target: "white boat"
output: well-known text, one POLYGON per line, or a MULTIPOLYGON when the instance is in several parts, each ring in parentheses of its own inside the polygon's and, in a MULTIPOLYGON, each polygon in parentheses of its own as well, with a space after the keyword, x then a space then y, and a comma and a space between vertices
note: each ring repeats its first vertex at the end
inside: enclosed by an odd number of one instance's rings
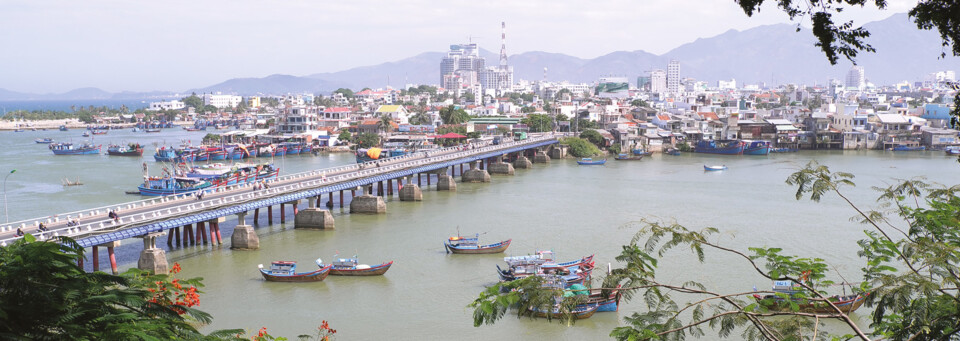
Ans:
POLYGON ((705 171, 719 171, 726 170, 727 168, 727 166, 723 165, 719 165, 718 167, 717 165, 711 166, 705 165, 703 166, 705 171))

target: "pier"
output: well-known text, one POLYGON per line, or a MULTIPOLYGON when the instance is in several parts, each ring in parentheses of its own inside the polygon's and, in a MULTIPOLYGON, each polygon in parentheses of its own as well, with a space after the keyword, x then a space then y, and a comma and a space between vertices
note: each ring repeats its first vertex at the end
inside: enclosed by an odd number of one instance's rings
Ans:
POLYGON ((529 168, 528 158, 545 157, 545 148, 558 143, 554 135, 543 135, 524 140, 503 142, 499 144, 468 147, 460 146, 420 151, 398 157, 286 175, 270 181, 268 188, 255 190, 252 183, 222 187, 206 192, 200 201, 194 194, 159 197, 8 223, 0 224, 0 246, 5 246, 19 238, 15 234, 18 228, 43 240, 58 236, 74 238, 83 248, 92 248, 93 270, 99 270, 98 255, 100 247, 107 248, 113 273, 118 271, 114 251, 123 239, 142 238, 144 247, 137 265, 142 269, 159 273, 167 273, 167 266, 164 251, 156 247, 157 239, 165 236, 169 247, 202 244, 224 244, 218 223, 236 215, 238 223, 229 239, 231 249, 252 250, 259 248, 259 239, 247 219, 251 214, 254 222, 260 221, 260 209, 266 209, 268 223, 273 223, 275 205, 280 207, 280 223, 285 223, 287 205, 291 208, 295 217, 295 228, 334 229, 333 216, 319 205, 326 196, 326 207, 344 207, 345 196, 350 195, 350 213, 379 214, 387 210, 382 197, 397 195, 401 201, 422 201, 423 174, 427 175, 425 184, 430 187, 433 174, 437 180, 437 190, 456 190, 455 176, 461 176, 464 182, 490 182, 490 173, 512 175, 515 163, 520 168, 529 168), (118 212, 119 218, 115 220, 108 217, 110 211, 118 212), (78 219, 79 225, 67 227, 67 221, 78 219), (504 156, 517 161, 513 164, 502 161, 504 156), (47 231, 38 232, 40 222, 46 226, 47 231))

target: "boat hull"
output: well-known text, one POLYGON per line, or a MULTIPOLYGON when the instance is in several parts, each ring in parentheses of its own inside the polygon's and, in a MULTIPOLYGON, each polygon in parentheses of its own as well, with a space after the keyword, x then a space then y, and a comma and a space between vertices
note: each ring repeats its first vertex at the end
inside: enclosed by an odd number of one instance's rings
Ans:
MULTIPOLYGON (((848 314, 854 312, 865 303, 865 296, 861 295, 848 295, 850 296, 838 297, 837 301, 832 302, 835 306, 843 312, 848 314)), ((836 312, 831 306, 825 303, 820 302, 814 303, 798 304, 800 312, 830 314, 836 312)), ((771 295, 765 296, 754 294, 754 298, 759 301, 767 299, 771 299, 775 302, 767 309, 779 311, 792 311, 789 304, 780 305, 786 300, 771 295)))
POLYGON ((494 244, 483 245, 475 247, 467 247, 455 246, 445 242, 445 247, 449 253, 460 254, 484 254, 503 253, 510 245, 513 239, 510 239, 494 244))
POLYGON ((123 151, 119 150, 108 150, 107 154, 113 156, 129 156, 138 157, 142 156, 143 152, 143 148, 138 148, 140 149, 131 150, 127 150, 123 151))
POLYGON ((725 166, 708 166, 704 165, 704 171, 720 171, 725 170, 728 168, 725 166))
POLYGON ((746 155, 768 155, 770 152, 770 147, 768 146, 762 146, 764 147, 746 148, 744 149, 743 154, 746 155))
POLYGON ((580 165, 604 165, 606 162, 605 158, 604 160, 590 161, 583 161, 581 160, 576 162, 580 165))
POLYGON ((339 276, 373 276, 382 275, 389 270, 393 263, 393 261, 381 264, 365 269, 340 269, 332 268, 330 271, 330 275, 339 276))
POLYGON ((95 148, 88 148, 72 150, 58 150, 54 149, 53 152, 56 155, 96 155, 100 153, 100 146, 95 148))
POLYGON ((332 266, 327 266, 316 271, 303 273, 297 273, 290 275, 281 275, 273 274, 268 270, 260 269, 261 274, 266 281, 277 282, 316 282, 323 281, 330 273, 332 266))
MULTIPOLYGON (((596 313, 598 309, 598 305, 594 304, 590 304, 586 305, 582 305, 575 308, 573 312, 571 312, 573 318, 577 320, 590 318, 596 313)), ((548 312, 536 309, 534 309, 533 314, 538 317, 549 317, 555 319, 559 319, 563 317, 563 313, 560 312, 558 308, 548 312)))

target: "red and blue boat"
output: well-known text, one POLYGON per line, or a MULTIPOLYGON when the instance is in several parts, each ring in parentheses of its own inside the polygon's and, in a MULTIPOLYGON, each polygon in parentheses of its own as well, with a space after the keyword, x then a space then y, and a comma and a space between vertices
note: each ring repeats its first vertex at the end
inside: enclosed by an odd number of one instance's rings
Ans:
POLYGON ((72 143, 56 143, 48 145, 49 147, 55 155, 95 155, 100 153, 101 145, 94 145, 87 143, 76 145, 72 143))
POLYGON ((768 155, 771 150, 771 143, 768 141, 748 141, 744 140, 745 146, 743 152, 744 155, 768 155))
MULTIPOLYGON (((272 180, 277 179, 279 175, 279 169, 270 164, 261 164, 257 165, 242 165, 238 167, 233 167, 228 171, 212 177, 204 178, 209 181, 214 185, 218 187, 223 186, 272 180)), ((190 176, 188 172, 188 177, 190 176)))
POLYGON ((176 150, 170 147, 163 146, 155 151, 154 157, 157 162, 173 162, 177 159, 178 155, 177 156, 176 150))
POLYGON ((501 241, 497 243, 484 245, 479 245, 479 234, 472 238, 470 237, 455 236, 451 237, 444 243, 447 253, 462 254, 483 254, 502 253, 510 246, 512 239, 501 241))
POLYGON ((285 148, 285 154, 288 155, 293 155, 300 154, 302 150, 301 146, 302 147, 300 143, 296 142, 284 142, 280 144, 280 146, 285 148))
POLYGON ((296 272, 296 262, 290 261, 273 261, 269 270, 263 268, 263 264, 257 265, 261 274, 266 281, 281 282, 314 282, 323 281, 329 275, 333 265, 322 266, 322 261, 317 258, 316 263, 321 266, 320 269, 310 272, 296 272))
POLYGON ((700 153, 704 153, 728 155, 743 155, 746 144, 740 140, 703 140, 698 142, 694 152, 700 153))

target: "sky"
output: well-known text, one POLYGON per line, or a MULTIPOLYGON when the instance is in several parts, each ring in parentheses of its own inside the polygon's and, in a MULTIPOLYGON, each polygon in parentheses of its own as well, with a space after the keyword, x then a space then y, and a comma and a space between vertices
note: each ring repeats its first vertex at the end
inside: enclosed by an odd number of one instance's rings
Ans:
MULTIPOLYGON (((60 93, 83 87, 96 87, 109 92, 178 91, 209 86, 233 78, 262 77, 274 74, 305 75, 342 70, 404 59, 421 53, 446 51, 449 45, 471 39, 485 49, 498 53, 500 45, 500 21, 507 23, 507 50, 510 55, 531 51, 562 53, 582 58, 592 58, 617 51, 642 50, 660 55, 685 43, 727 32, 792 21, 769 0, 756 15, 748 18, 733 0, 595 0, 591 1, 537 0, 438 1, 428 0, 358 0, 346 1, 266 0, 142 1, 116 0, 6 0, 0 18, 0 89, 29 93, 60 93)), ((889 0, 887 10, 857 9, 843 11, 841 18, 860 25, 909 10, 917 1, 889 0)))

